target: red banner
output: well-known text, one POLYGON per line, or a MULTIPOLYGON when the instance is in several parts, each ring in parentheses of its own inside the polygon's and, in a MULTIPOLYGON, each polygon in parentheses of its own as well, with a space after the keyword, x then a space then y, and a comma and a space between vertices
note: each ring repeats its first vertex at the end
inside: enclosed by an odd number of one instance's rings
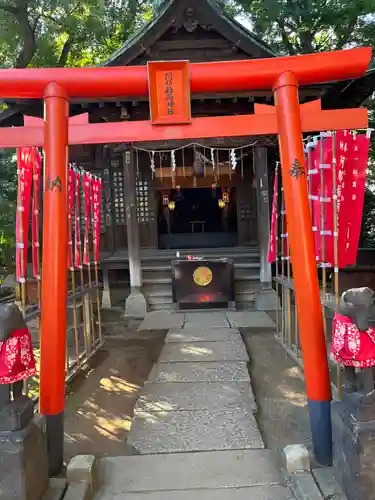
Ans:
POLYGON ((336 171, 337 215, 334 210, 333 160, 332 137, 327 137, 318 141, 316 148, 310 154, 310 171, 309 186, 312 211, 312 219, 317 259, 322 265, 331 266, 337 265, 341 268, 355 263, 357 255, 363 208, 366 174, 369 146, 369 139, 365 136, 358 136, 354 139, 352 134, 347 131, 337 131, 335 145, 336 159, 336 171), (335 263, 334 247, 335 227, 334 222, 337 216, 337 239, 338 263, 335 263))
POLYGON ((73 221, 74 213, 75 191, 75 172, 73 168, 69 165, 68 172, 68 269, 74 270, 73 259, 73 221))
POLYGON ((83 263, 87 266, 90 262, 89 236, 90 225, 91 209, 91 184, 92 180, 91 175, 86 171, 83 176, 83 182, 84 204, 84 217, 85 221, 84 240, 84 252, 83 263))
POLYGON ((348 211, 347 218, 348 227, 347 232, 346 265, 354 265, 356 262, 359 243, 362 220, 365 190, 366 176, 370 142, 370 138, 363 134, 361 135, 353 135, 351 153, 349 157, 350 164, 350 168, 347 174, 347 190, 348 202, 352 208, 348 211))
POLYGON ((308 174, 309 184, 308 182, 309 190, 309 196, 312 218, 312 226, 314 237, 315 252, 317 261, 319 260, 320 244, 320 221, 318 221, 319 217, 320 181, 319 158, 317 152, 317 148, 309 150, 307 160, 308 174))
POLYGON ((101 219, 101 188, 102 182, 100 178, 92 177, 92 201, 93 223, 93 246, 94 260, 96 263, 99 261, 100 241, 101 219))
POLYGON ((16 280, 19 282, 25 282, 27 274, 28 233, 29 229, 31 197, 33 176, 33 148, 19 148, 17 151, 17 174, 18 178, 17 199, 16 226, 16 280))
POLYGON ((277 258, 277 201, 278 179, 278 165, 276 165, 275 171, 273 193, 272 210, 271 221, 270 236, 269 240, 268 261, 270 263, 275 262, 277 258))
POLYGON ((42 156, 36 147, 34 153, 35 158, 33 164, 34 169, 33 174, 34 183, 33 184, 34 189, 32 203, 32 255, 33 277, 40 280, 40 243, 39 239, 40 227, 40 191, 41 185, 42 163, 42 156))
POLYGON ((80 221, 80 214, 81 206, 80 199, 81 179, 81 175, 78 170, 74 169, 75 177, 75 241, 74 264, 76 268, 82 268, 81 247, 80 221))

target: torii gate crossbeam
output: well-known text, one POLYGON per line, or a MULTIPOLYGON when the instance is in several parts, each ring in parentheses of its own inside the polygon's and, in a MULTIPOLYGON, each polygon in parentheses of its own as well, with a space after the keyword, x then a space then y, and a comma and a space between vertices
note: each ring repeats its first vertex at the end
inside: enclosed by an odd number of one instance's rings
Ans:
MULTIPOLYGON (((332 447, 330 413, 331 392, 310 213, 306 174, 303 169, 304 157, 302 135, 307 119, 299 103, 298 90, 299 86, 361 77, 368 67, 372 53, 371 48, 258 60, 190 64, 190 88, 193 93, 207 93, 274 89, 276 114, 263 108, 264 115, 256 116, 258 125, 266 119, 268 129, 278 133, 290 248, 293 269, 299 325, 314 450, 317 460, 327 466, 332 460, 332 447)), ((63 191, 51 190, 49 185, 44 185, 43 231, 44 235, 41 329, 40 408, 42 414, 46 415, 48 444, 51 463, 51 471, 57 473, 62 465, 66 323, 67 267, 67 183, 69 98, 130 98, 149 95, 148 71, 146 67, 118 67, 120 68, 0 69, 0 99, 43 98, 45 103, 44 140, 39 131, 30 132, 44 144, 45 160, 45 177, 52 179, 61 178, 63 191)), ((232 117, 232 121, 217 117, 218 123, 226 124, 224 136, 237 135, 240 121, 243 128, 242 136, 254 129, 249 126, 256 118, 250 117, 232 117)), ((204 121, 193 121, 191 125, 165 126, 163 139, 184 139, 187 130, 201 131, 204 121)), ((138 138, 150 134, 155 137, 155 130, 160 127, 147 124, 139 133, 138 138)), ((358 115, 351 121, 348 113, 345 128, 358 127, 358 115)), ((316 122, 316 129, 336 128, 328 117, 326 125, 316 122)), ((117 135, 113 129, 105 138, 107 143, 117 135)), ((76 125, 70 124, 71 130, 80 130, 82 140, 85 132, 76 125)), ((208 130, 203 136, 217 136, 217 130, 208 130)), ((367 118, 361 115, 360 126, 367 127, 367 118)), ((106 128, 101 125, 98 142, 104 139, 100 136, 106 128)), ((26 127, 25 140, 32 140, 26 127)), ((15 144, 8 129, 8 139, 15 144)), ((4 139, 0 139, 3 147, 8 145, 4 139)))
MULTIPOLYGON (((193 118, 191 124, 174 126, 170 125, 160 126, 154 126, 148 121, 98 123, 88 124, 88 121, 77 120, 81 115, 69 119, 68 141, 69 145, 120 143, 128 143, 205 138, 230 136, 235 137, 270 135, 277 135, 278 129, 276 111, 274 106, 255 104, 255 114, 231 116, 193 118)), ((354 128, 360 129, 366 128, 368 120, 367 110, 363 108, 336 110, 321 110, 319 99, 305 104, 301 104, 301 126, 304 133, 326 130, 336 130, 354 128)), ((29 117, 25 117, 25 127, 2 128, 0 136, 0 148, 15 148, 25 146, 44 147, 44 128, 42 119, 33 119, 30 126, 29 117)))

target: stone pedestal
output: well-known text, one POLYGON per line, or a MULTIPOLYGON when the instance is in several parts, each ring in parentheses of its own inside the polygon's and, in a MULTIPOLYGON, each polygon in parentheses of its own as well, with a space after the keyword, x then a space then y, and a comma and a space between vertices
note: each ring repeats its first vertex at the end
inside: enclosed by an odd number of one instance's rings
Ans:
POLYGON ((143 319, 146 317, 147 311, 147 304, 144 295, 140 292, 132 291, 128 296, 125 303, 125 318, 143 319))
POLYGON ((44 432, 44 420, 39 416, 31 420, 24 429, 13 431, 0 431, 0 497, 9 500, 41 500, 47 490, 49 482, 48 475, 48 462, 45 437, 44 432))
POLYGON ((34 411, 32 402, 29 398, 25 397, 21 397, 16 403, 8 404, 0 411, 0 432, 10 432, 17 431, 26 427, 33 417, 34 411))
POLYGON ((348 500, 375 500, 375 394, 375 390, 366 395, 357 392, 344 392, 342 401, 333 401, 332 406, 332 422, 333 444, 334 463, 335 477, 348 500))
POLYGON ((125 312, 125 316, 133 318, 142 319, 147 315, 147 306, 145 298, 142 292, 142 276, 141 269, 140 248, 139 225, 137 214, 136 187, 135 175, 134 154, 134 150, 128 150, 123 154, 124 170, 124 183, 125 205, 127 232, 127 239, 130 283, 130 295, 126 298, 125 312))

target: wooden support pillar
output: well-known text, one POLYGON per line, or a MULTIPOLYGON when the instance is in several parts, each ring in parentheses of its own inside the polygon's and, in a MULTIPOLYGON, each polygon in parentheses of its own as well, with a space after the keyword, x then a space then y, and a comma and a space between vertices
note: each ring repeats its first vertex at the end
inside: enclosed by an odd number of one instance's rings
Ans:
POLYGON ((137 214, 134 154, 134 150, 130 149, 123 153, 124 179, 125 212, 126 216, 127 234, 130 286, 130 293, 126 300, 125 315, 129 317, 143 318, 146 315, 147 309, 145 298, 142 292, 142 279, 141 268, 140 249, 139 226, 137 214))
POLYGON ((258 234, 260 249, 260 275, 261 287, 264 289, 270 289, 272 279, 271 266, 268 260, 268 254, 270 227, 269 202, 267 155, 267 147, 254 147, 254 161, 256 181, 257 213, 257 218, 258 234))
POLYGON ((104 308, 108 309, 112 307, 110 294, 109 277, 109 271, 107 267, 102 266, 103 280, 102 301, 101 307, 104 308))

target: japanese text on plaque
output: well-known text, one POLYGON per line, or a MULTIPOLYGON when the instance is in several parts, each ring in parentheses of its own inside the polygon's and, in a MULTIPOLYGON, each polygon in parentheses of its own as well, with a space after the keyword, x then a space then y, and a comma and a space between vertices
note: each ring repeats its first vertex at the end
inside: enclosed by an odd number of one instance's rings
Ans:
POLYGON ((167 107, 167 111, 168 115, 170 115, 174 114, 174 94, 172 85, 173 83, 173 76, 172 72, 166 72, 165 75, 165 94, 167 107))

